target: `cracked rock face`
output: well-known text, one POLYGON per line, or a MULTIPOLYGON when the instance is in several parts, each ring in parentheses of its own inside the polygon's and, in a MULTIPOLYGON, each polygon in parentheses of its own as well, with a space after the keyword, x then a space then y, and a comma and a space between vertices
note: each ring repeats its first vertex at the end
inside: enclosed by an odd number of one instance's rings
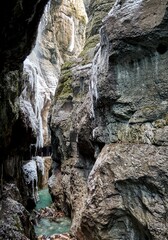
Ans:
MULTIPOLYGON (((139 239, 152 240, 167 239, 166 217, 167 207, 167 162, 168 158, 167 145, 167 127, 168 93, 167 89, 168 75, 168 50, 168 30, 167 26, 168 20, 168 1, 142 1, 118 0, 103 21, 103 26, 100 31, 100 44, 95 47, 95 42, 88 47, 94 51, 87 57, 87 52, 80 54, 84 59, 83 64, 88 63, 82 67, 77 63, 70 67, 65 67, 62 72, 62 77, 56 94, 56 103, 53 107, 51 119, 52 139, 54 148, 55 173, 55 177, 59 183, 59 190, 56 195, 62 210, 65 206, 67 211, 72 217, 72 232, 79 240, 86 239, 94 240, 99 239, 109 240, 124 239, 139 239)), ((92 37, 92 30, 87 31, 88 37, 92 37)), ((92 26, 96 31, 96 24, 92 26)), ((91 7, 95 5, 90 1, 91 7)))
POLYGON ((19 114, 18 98, 21 93, 23 85, 23 81, 21 81, 22 67, 22 63, 25 58, 30 52, 35 41, 37 30, 38 24, 44 9, 47 0, 43 0, 28 4, 24 1, 19 0, 14 2, 8 1, 5 2, 2 7, 2 13, 0 17, 0 53, 1 57, 0 64, 0 76, 1 80, 0 85, 0 106, 1 104, 0 113, 1 126, 0 131, 0 149, 4 158, 5 158, 9 151, 7 147, 11 148, 10 144, 12 145, 11 140, 12 142, 12 129, 13 125, 18 118, 19 114))
POLYGON ((0 165, 0 203, 1 207, 0 222, 0 239, 35 239, 34 231, 29 220, 29 215, 23 205, 24 201, 19 194, 20 189, 22 195, 26 194, 23 186, 23 182, 21 168, 22 159, 25 157, 25 148, 31 143, 34 138, 32 131, 29 127, 26 128, 22 117, 19 111, 19 97, 23 89, 22 68, 23 61, 30 52, 35 41, 37 33, 37 28, 45 6, 48 0, 33 1, 31 3, 24 0, 11 1, 6 0, 1 6, 0 23, 0 106, 0 152, 1 156, 0 165), (5 182, 10 182, 8 187, 4 186, 5 182))
POLYGON ((168 239, 168 234, 166 225, 167 221, 166 215, 168 202, 167 200, 168 180, 167 175, 168 153, 167 148, 149 145, 117 144, 115 145, 111 144, 104 147, 97 160, 89 176, 88 183, 88 187, 89 191, 86 204, 86 207, 83 213, 81 228, 84 234, 84 239, 107 239, 111 240, 116 239, 122 239, 123 235, 125 239, 133 240, 138 239, 168 239))
POLYGON ((35 239, 35 235, 34 231, 33 226, 29 219, 30 218, 30 214, 29 213, 22 204, 22 199, 18 189, 14 184, 5 184, 3 190, 3 198, 1 202, 0 203, 0 209, 1 213, 0 220, 0 239, 16 239, 21 240, 25 239, 26 240, 31 239, 35 239))
POLYGON ((79 238, 87 239, 90 235, 90 239, 131 239, 167 239, 166 219, 167 203, 167 172, 166 174, 168 156, 167 149, 167 112, 168 108, 167 75, 167 39, 168 35, 167 28, 167 2, 157 2, 157 11, 153 1, 117 1, 113 8, 104 21, 104 26, 101 31, 101 51, 99 55, 100 61, 97 62, 99 71, 95 80, 96 86, 92 91, 95 97, 94 105, 95 111, 95 117, 94 140, 99 142, 110 143, 114 143, 105 146, 98 157, 88 179, 88 185, 89 193, 86 202, 86 208, 83 213, 81 228, 81 233, 79 230, 79 238), (129 145, 122 143, 131 143, 129 145))

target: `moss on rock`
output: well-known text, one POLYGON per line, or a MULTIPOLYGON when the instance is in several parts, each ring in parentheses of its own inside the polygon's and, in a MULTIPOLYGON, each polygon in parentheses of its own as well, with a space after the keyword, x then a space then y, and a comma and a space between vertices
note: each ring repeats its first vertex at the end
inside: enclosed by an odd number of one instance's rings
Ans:
POLYGON ((61 71, 67 70, 74 66, 76 64, 72 61, 66 61, 61 67, 61 71))
POLYGON ((73 78, 71 69, 67 69, 62 71, 62 75, 60 79, 59 85, 56 92, 55 97, 56 102, 59 99, 66 99, 73 94, 72 85, 73 78))
POLYGON ((100 36, 101 35, 97 34, 96 35, 89 37, 87 40, 84 48, 80 55, 81 58, 82 56, 83 62, 82 61, 83 65, 88 63, 92 61, 94 54, 96 45, 100 42, 100 36))

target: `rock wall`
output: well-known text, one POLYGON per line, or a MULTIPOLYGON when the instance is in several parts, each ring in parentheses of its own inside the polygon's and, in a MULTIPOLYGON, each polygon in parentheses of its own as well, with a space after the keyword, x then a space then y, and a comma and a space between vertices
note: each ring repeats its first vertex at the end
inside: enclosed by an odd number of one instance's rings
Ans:
POLYGON ((167 148, 144 144, 109 144, 104 147, 99 156, 89 176, 88 183, 88 194, 85 209, 83 213, 82 220, 81 229, 78 234, 78 239, 110 239, 110 240, 123 238, 132 240, 139 239, 168 239, 168 234, 166 226, 167 222, 166 214, 167 210, 167 187, 168 181, 166 168, 167 170, 167 148))
MULTIPOLYGON (((102 239, 106 240, 123 239, 167 239, 167 161, 168 101, 167 80, 168 30, 167 26, 168 12, 168 1, 156 0, 118 1, 52 1, 51 17, 44 34, 47 40, 39 41, 41 45, 37 52, 41 60, 40 70, 46 78, 51 75, 51 68, 59 72, 61 63, 61 74, 50 116, 50 123, 53 153, 53 174, 49 183, 50 191, 57 204, 57 208, 62 210, 72 217, 71 233, 80 240, 89 239, 102 239), (88 24, 85 37, 85 25, 88 20, 88 24)), ((42 0, 34 4, 27 4, 23 1, 12 2, 6 1, 2 9, 2 13, 0 17, 0 75, 1 79, 0 88, 0 118, 1 122, 0 131, 0 150, 2 161, 0 165, 1 193, 1 224, 1 236, 14 239, 35 238, 29 219, 29 215, 21 204, 26 204, 27 198, 21 198, 14 184, 18 186, 23 196, 26 196, 22 172, 22 160, 30 160, 30 145, 36 142, 37 133, 30 123, 33 118, 28 118, 24 111, 19 111, 19 97, 24 88, 24 82, 28 82, 27 76, 22 74, 22 62, 35 44, 38 24, 47 1, 42 0)), ((42 121, 46 124, 48 105, 44 104, 44 117, 42 121)), ((34 94, 27 96, 33 102, 34 94)), ((46 145, 48 137, 44 133, 46 145)), ((43 99, 49 96, 49 91, 43 99)), ((51 87, 49 83, 47 89, 51 87)), ((51 104, 51 99, 47 103, 51 104)))
MULTIPOLYGON (((86 59, 87 53, 85 50, 87 43, 87 39, 84 48, 77 58, 69 64, 66 62, 62 66, 61 71, 61 75, 55 97, 55 101, 52 108, 50 123, 53 152, 54 170, 55 172, 49 182, 49 188, 58 208, 66 212, 67 215, 70 215, 73 220, 72 225, 72 230, 74 233, 80 224, 82 213, 85 205, 84 200, 87 194, 87 179, 96 159, 96 154, 94 149, 95 145, 92 140, 92 131, 93 109, 92 95, 89 90, 91 87, 90 79, 92 74, 92 71, 91 56, 87 58, 89 60, 86 65, 86 59)), ((95 42, 90 48, 91 52, 97 51, 96 44, 95 42)), ((112 2, 109 11, 113 4, 112 2)), ((97 11, 98 5, 95 11, 97 11)))
MULTIPOLYGON (((54 1, 49 1, 45 9, 38 28, 38 32, 35 46, 30 54, 24 62, 24 73, 23 77, 24 81, 24 88, 20 97, 20 106, 22 115, 25 123, 25 127, 29 127, 32 131, 37 142, 33 141, 29 146, 29 158, 25 158, 23 164, 27 164, 28 160, 32 169, 32 162, 34 163, 33 170, 27 171, 31 174, 33 172, 37 172, 36 163, 35 165, 34 158, 36 155, 43 156, 45 148, 50 147, 50 133, 48 127, 48 116, 60 73, 61 64, 69 59, 69 57, 74 59, 78 54, 84 43, 85 37, 85 32, 87 17, 84 5, 82 1, 64 1, 57 3, 54 1)), ((28 205, 34 206, 37 199, 36 197, 37 193, 37 186, 44 186, 43 178, 40 174, 39 177, 34 177, 33 179, 26 181, 27 185, 27 199, 28 205), (39 183, 36 183, 38 179, 39 183)), ((66 62, 67 66, 71 62, 66 62)), ((39 159, 43 159, 40 156, 39 159)))
MULTIPOLYGON (((100 31, 100 44, 89 46, 89 50, 80 54, 82 61, 73 63, 71 66, 63 65, 62 74, 55 97, 55 103, 52 109, 50 124, 52 133, 53 157, 55 164, 55 172, 51 186, 51 191, 55 197, 58 206, 72 217, 71 233, 79 239, 109 239, 167 239, 166 219, 167 203, 167 162, 168 158, 167 149, 167 112, 168 108, 167 73, 167 55, 168 43, 167 21, 168 17, 167 13, 168 1, 131 1, 116 1, 112 8, 103 21, 103 26, 100 31), (91 48, 91 54, 88 58, 88 53, 91 48)), ((93 31, 88 30, 86 44, 93 31)), ((89 6, 95 6, 91 0, 89 6)), ((97 27, 93 25, 93 30, 97 27)), ((94 20, 90 17, 89 21, 94 20)))
POLYGON ((92 62, 95 52, 96 45, 99 44, 100 40, 100 36, 99 31, 102 25, 102 20, 107 14, 112 7, 115 1, 116 0, 111 1, 109 0, 98 0, 94 1, 92 0, 90 1, 89 2, 89 6, 86 5, 86 8, 88 16, 88 22, 86 32, 86 40, 84 48, 82 52, 81 51, 81 56, 83 59, 83 64, 86 64, 92 62))
POLYGON ((83 0, 73 0, 67 1, 69 0, 64 0, 56 3, 55 4, 55 10, 53 14, 55 31, 55 36, 60 54, 61 57, 63 61, 71 61, 75 58, 74 57, 78 56, 81 51, 83 48, 85 41, 85 31, 87 20, 87 16, 84 5, 83 0))
POLYGON ((35 239, 34 231, 31 223, 29 219, 29 214, 23 206, 25 204, 24 199, 19 195, 19 189, 23 197, 25 193, 21 168, 23 159, 27 158, 27 152, 30 152, 27 148, 34 139, 34 135, 32 131, 29 127, 26 127, 21 114, 19 111, 19 97, 23 89, 22 73, 23 61, 30 52, 35 42, 38 25, 46 4, 48 0, 42 0, 29 3, 20 0, 16 1, 10 1, 6 0, 1 6, 0 23, 0 53, 1 57, 0 62, 0 123, 0 152, 1 156, 0 165, 0 207, 1 211, 0 222, 1 228, 0 239, 35 239))
POLYGON ((36 37, 38 24, 44 9, 44 7, 47 2, 46 0, 42 0, 28 6, 24 1, 17 1, 15 2, 7 1, 2 5, 1 23, 0 27, 1 31, 0 36, 0 53, 1 57, 0 70, 0 91, 1 95, 0 100, 0 118, 1 122, 0 131, 0 140, 1 164, 0 170, 1 180, 3 177, 16 179, 17 171, 17 163, 15 166, 18 157, 21 160, 24 154, 23 150, 25 147, 25 142, 27 141, 26 146, 33 137, 31 129, 23 127, 24 124, 19 113, 19 97, 23 88, 23 81, 21 80, 22 70, 22 63, 26 56, 30 53, 36 37), (8 168, 4 167, 2 163, 8 160, 9 163, 11 157, 11 166, 13 164, 13 170, 15 173, 15 177, 8 175, 8 172, 12 172, 8 168), (26 141, 22 141, 25 136, 26 141), (19 128, 23 131, 18 131, 19 128))
POLYGON ((83 1, 63 1, 59 3, 54 1, 49 1, 46 7, 38 28, 38 33, 36 43, 34 49, 24 62, 24 74, 23 78, 25 79, 24 88, 21 95, 20 100, 21 111, 25 116, 25 120, 32 129, 37 140, 35 144, 37 148, 42 148, 43 146, 50 145, 50 137, 47 124, 48 120, 48 115, 52 99, 54 95, 60 73, 61 64, 70 59, 68 58, 74 59, 80 52, 83 47, 85 39, 85 32, 87 17, 83 1))
POLYGON ((3 190, 3 198, 1 199, 0 206, 1 215, 0 218, 0 238, 1 240, 6 239, 17 239, 21 240, 26 239, 24 240, 32 239, 36 239, 32 224, 30 221, 30 215, 29 213, 22 204, 22 198, 18 189, 15 184, 14 184, 8 183, 10 184, 5 184, 3 190))
MULTIPOLYGON (((3 107, 1 111, 0 117, 2 125, 0 149, 2 149, 1 153, 3 160, 1 167, 1 193, 3 196, 3 187, 7 181, 18 186, 23 197, 18 200, 29 209, 34 207, 37 196, 37 181, 40 180, 39 186, 46 184, 47 173, 44 178, 43 172, 40 168, 43 164, 42 158, 36 155, 42 155, 49 144, 50 146, 50 137, 48 134, 48 128, 47 123, 49 110, 59 76, 61 64, 66 61, 71 57, 75 58, 79 53, 83 47, 85 39, 85 29, 87 18, 83 1, 64 1, 60 2, 54 1, 50 1, 46 7, 44 15, 40 22, 41 15, 47 2, 43 0, 29 6, 25 3, 21 1, 16 2, 16 5, 9 3, 5 6, 4 11, 7 15, 3 15, 2 22, 6 20, 5 27, 2 25, 2 48, 0 52, 2 56, 2 63, 0 63, 0 69, 2 69, 1 94, 3 107), (7 16, 11 16, 11 19, 7 20, 7 16), (31 49, 31 54, 26 58, 31 49), (7 35, 9 40, 5 41, 7 35), (18 35, 16 33, 19 28, 18 35), (17 55, 17 58, 13 57, 17 55)), ((19 239, 23 238, 22 226, 20 224, 16 236, 12 229, 11 237, 19 239)), ((11 224, 11 229, 15 228, 15 219, 10 219, 10 216, 6 216, 11 224)), ((8 239, 9 226, 6 228, 2 227, 4 229, 3 238, 4 234, 8 239)), ((33 234, 32 225, 30 225, 30 230, 32 234, 25 233, 28 237, 33 239, 33 234)), ((0 218, 3 221, 5 214, 0 218)), ((6 209, 11 207, 9 203, 6 209)))

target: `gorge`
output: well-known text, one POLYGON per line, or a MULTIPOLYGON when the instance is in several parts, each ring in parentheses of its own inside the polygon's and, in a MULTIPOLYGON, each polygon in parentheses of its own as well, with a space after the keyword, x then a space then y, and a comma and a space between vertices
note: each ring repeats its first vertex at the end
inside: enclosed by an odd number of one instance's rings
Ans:
POLYGON ((37 239, 30 214, 37 204, 38 196, 38 189, 48 186, 56 211, 63 213, 71 219, 70 233, 64 239, 91 240, 168 240, 167 220, 168 206, 168 72, 168 0, 50 0, 37 0, 30 2, 23 0, 6 0, 2 7, 0 30, 0 149, 1 156, 0 163, 0 239, 37 239))

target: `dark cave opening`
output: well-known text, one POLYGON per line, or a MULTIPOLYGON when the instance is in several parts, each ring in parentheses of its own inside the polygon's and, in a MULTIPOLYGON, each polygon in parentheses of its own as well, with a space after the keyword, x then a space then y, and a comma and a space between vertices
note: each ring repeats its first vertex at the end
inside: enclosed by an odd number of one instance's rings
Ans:
POLYGON ((167 49, 167 46, 164 44, 160 43, 156 49, 158 53, 162 55, 162 54, 166 53, 167 49))

